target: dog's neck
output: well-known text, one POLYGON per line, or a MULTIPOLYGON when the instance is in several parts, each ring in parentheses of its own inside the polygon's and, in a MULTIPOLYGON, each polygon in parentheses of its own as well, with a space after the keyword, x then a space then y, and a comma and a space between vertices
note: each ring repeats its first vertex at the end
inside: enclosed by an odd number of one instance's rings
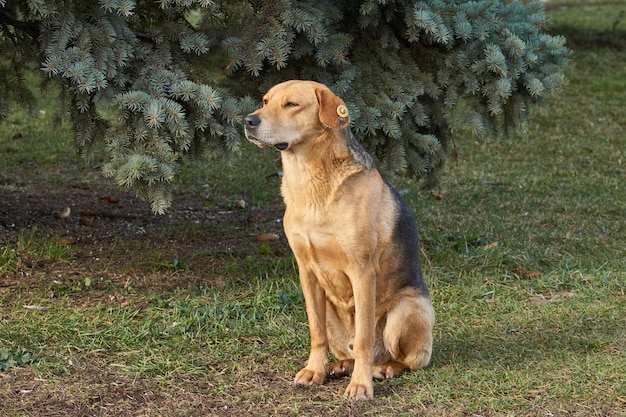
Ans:
POLYGON ((345 131, 346 144, 350 152, 354 158, 356 163, 363 166, 368 169, 375 168, 374 160, 370 154, 366 151, 358 141, 352 131, 348 127, 345 131))
POLYGON ((286 205, 299 203, 291 200, 291 190, 298 190, 299 196, 304 192, 311 197, 310 204, 323 204, 333 199, 338 189, 351 177, 374 168, 373 158, 363 149, 349 129, 345 129, 345 141, 343 135, 338 135, 330 130, 309 143, 301 143, 281 153, 283 169, 282 192, 286 205))

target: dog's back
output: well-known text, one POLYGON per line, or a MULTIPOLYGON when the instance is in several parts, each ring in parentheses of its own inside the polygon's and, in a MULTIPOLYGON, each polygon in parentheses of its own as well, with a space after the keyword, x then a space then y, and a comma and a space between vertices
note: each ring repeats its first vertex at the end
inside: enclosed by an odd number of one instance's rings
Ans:
POLYGON ((420 294, 429 297, 429 291, 423 277, 420 260, 418 231, 415 220, 412 213, 400 195, 393 187, 389 186, 399 212, 396 218, 393 241, 397 247, 398 265, 398 276, 404 277, 406 285, 412 286, 419 290, 420 294))
MULTIPOLYGON (((390 275, 388 279, 396 281, 399 289, 405 286, 411 286, 415 288, 423 295, 429 297, 429 291, 422 274, 419 249, 419 237, 417 225, 413 215, 402 197, 390 184, 386 182, 393 199, 393 204, 397 213, 395 217, 395 223, 392 240, 393 244, 389 249, 392 257, 396 260, 396 267, 388 271, 390 275)), ((345 142, 354 159, 354 163, 361 166, 367 170, 376 169, 374 160, 358 141, 349 127, 345 131, 345 142)))

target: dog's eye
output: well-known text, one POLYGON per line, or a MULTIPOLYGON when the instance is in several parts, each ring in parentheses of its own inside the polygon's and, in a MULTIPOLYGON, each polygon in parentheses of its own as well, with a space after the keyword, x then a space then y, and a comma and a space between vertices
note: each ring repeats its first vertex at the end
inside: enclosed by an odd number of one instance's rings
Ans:
POLYGON ((300 105, 294 102, 286 102, 285 105, 285 107, 297 107, 300 105))
POLYGON ((263 105, 267 105, 268 104, 268 100, 269 99, 265 98, 263 100, 263 105))

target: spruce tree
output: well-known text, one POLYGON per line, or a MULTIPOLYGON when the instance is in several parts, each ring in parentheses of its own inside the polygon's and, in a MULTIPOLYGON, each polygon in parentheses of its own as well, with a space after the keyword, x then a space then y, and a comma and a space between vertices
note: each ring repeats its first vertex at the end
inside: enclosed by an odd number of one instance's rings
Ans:
POLYGON ((24 72, 34 64, 41 70, 44 81, 57 83, 61 87, 59 117, 72 121, 77 149, 87 157, 94 142, 105 140, 110 157, 103 173, 149 200, 155 212, 163 212, 170 204, 169 187, 185 152, 201 153, 209 147, 227 152, 237 149, 242 139, 241 118, 257 106, 264 91, 277 82, 292 78, 313 79, 327 84, 348 103, 353 129, 368 150, 388 169, 432 184, 443 163, 446 145, 455 132, 468 127, 479 135, 498 135, 523 124, 529 116, 530 106, 562 88, 568 53, 564 38, 547 34, 548 23, 540 3, 505 2, 493 0, 462 1, 352 0, 240 0, 161 0, 157 1, 103 0, 88 2, 68 0, 0 0, 0 88, 0 121, 6 116, 13 101, 33 108, 34 98, 24 81, 24 72), (120 119, 112 122, 102 116, 102 107, 116 107, 120 119))

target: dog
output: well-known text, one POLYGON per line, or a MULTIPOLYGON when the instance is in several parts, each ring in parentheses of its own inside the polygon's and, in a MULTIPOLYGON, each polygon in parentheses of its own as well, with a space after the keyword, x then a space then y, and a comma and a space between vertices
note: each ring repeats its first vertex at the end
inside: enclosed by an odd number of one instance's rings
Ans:
POLYGON ((295 385, 321 385, 327 376, 352 376, 344 395, 351 399, 373 399, 373 379, 392 378, 407 369, 414 370, 427 366, 431 357, 435 316, 428 288, 423 278, 420 264, 418 232, 414 218, 399 194, 383 180, 372 158, 359 143, 351 131, 349 112, 344 102, 325 85, 312 81, 291 80, 272 87, 263 98, 263 107, 244 118, 246 139, 262 148, 271 147, 280 151, 283 171, 281 193, 285 203, 284 230, 297 262, 310 332, 310 352, 307 365, 295 375, 295 385), (328 348, 338 360, 328 367, 328 348))

